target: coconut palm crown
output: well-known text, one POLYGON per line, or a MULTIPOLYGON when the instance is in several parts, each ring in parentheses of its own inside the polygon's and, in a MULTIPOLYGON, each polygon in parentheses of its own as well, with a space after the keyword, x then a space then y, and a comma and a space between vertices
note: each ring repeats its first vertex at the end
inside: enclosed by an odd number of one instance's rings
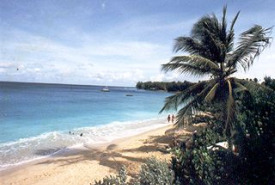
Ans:
POLYGON ((192 114, 192 110, 197 108, 206 103, 219 102, 224 104, 224 117, 225 129, 230 128, 235 115, 236 105, 236 98, 237 92, 249 92, 251 86, 251 82, 233 77, 231 76, 238 71, 236 69, 243 68, 246 72, 253 63, 256 57, 270 44, 271 37, 267 36, 271 34, 271 28, 266 29, 258 25, 255 25, 246 31, 242 33, 236 47, 234 47, 234 26, 240 12, 236 14, 229 28, 228 29, 226 18, 226 6, 223 10, 222 19, 219 21, 215 15, 208 15, 201 18, 198 22, 194 24, 190 37, 177 37, 173 50, 176 52, 182 51, 190 55, 178 56, 173 57, 169 63, 162 65, 162 69, 166 72, 171 71, 176 71, 181 73, 185 73, 200 77, 207 75, 211 79, 204 81, 200 81, 181 92, 166 98, 165 104, 161 111, 180 108, 177 114, 177 120, 176 125, 180 126, 184 125, 184 116, 192 114))

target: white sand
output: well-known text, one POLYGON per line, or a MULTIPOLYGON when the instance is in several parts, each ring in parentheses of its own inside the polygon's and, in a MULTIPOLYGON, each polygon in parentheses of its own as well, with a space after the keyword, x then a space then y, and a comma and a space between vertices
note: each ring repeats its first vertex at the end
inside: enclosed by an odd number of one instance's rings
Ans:
POLYGON ((165 135, 165 131, 173 127, 170 125, 163 126, 164 127, 149 131, 138 135, 116 140, 110 143, 104 144, 100 146, 85 146, 85 148, 75 148, 70 152, 65 154, 61 154, 48 158, 35 161, 0 172, 0 184, 7 185, 56 185, 60 184, 73 185, 88 185, 96 180, 102 179, 105 175, 116 174, 118 169, 120 169, 122 165, 125 165, 130 176, 136 174, 139 170, 142 163, 149 157, 154 156, 160 159, 170 160, 170 154, 163 152, 165 147, 170 142, 172 142, 172 137, 169 135, 165 135))

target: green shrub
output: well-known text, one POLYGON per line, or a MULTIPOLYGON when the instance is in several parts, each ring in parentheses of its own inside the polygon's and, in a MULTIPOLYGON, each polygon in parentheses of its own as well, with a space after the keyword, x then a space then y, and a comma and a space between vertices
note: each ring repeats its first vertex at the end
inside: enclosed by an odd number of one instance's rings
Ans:
POLYGON ((210 148, 222 139, 224 140, 222 133, 218 134, 220 129, 219 127, 212 126, 202 131, 202 133, 194 134, 190 140, 185 143, 184 141, 179 148, 175 150, 174 155, 172 159, 172 168, 175 174, 175 177, 177 181, 184 185, 186 184, 191 185, 209 185, 216 184, 214 185, 225 184, 236 184, 236 175, 234 169, 238 168, 237 167, 236 158, 232 151, 220 147, 213 150, 210 148))
POLYGON ((234 151, 226 149, 220 148, 216 150, 210 150, 209 146, 213 145, 218 142, 228 139, 222 131, 222 123, 217 119, 210 122, 208 128, 201 133, 195 134, 185 145, 184 141, 178 148, 174 150, 174 156, 172 160, 172 168, 175 174, 175 178, 182 184, 194 185, 229 184, 235 184, 240 185, 244 184, 255 185, 261 184, 266 185, 272 184, 275 178, 275 164, 274 151, 275 141, 274 137, 275 133, 275 93, 265 91, 260 89, 256 89, 252 93, 238 99, 237 120, 233 122, 231 139, 236 149, 234 151))
POLYGON ((265 92, 261 89, 257 89, 252 92, 252 97, 247 96, 243 98, 241 106, 239 111, 238 118, 236 126, 236 132, 235 143, 238 147, 238 151, 240 162, 240 168, 238 169, 240 177, 243 181, 242 184, 257 184, 268 185, 273 183, 275 178, 275 159, 274 155, 275 147, 275 92, 265 92))
POLYGON ((95 181, 95 184, 93 185, 127 185, 126 181, 127 179, 127 172, 125 167, 123 166, 121 170, 120 170, 118 175, 116 176, 110 176, 112 175, 104 177, 102 181, 101 180, 99 181, 95 181))
POLYGON ((138 177, 138 181, 137 184, 142 185, 172 185, 174 180, 174 175, 172 170, 171 170, 166 162, 156 160, 155 158, 149 158, 146 162, 146 163, 142 165, 141 170, 138 177))
POLYGON ((107 176, 101 181, 95 181, 95 185, 173 185, 174 178, 173 171, 169 168, 168 163, 161 161, 156 160, 158 159, 153 158, 149 158, 142 166, 137 178, 132 180, 131 182, 126 182, 127 178, 127 173, 125 167, 122 168, 117 176, 107 176))

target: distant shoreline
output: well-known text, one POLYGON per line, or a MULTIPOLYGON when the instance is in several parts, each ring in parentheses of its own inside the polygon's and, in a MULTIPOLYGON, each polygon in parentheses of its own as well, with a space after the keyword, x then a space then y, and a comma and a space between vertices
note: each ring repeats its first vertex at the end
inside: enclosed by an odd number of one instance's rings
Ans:
MULTIPOLYGON (((99 84, 95 84, 91 85, 85 84, 77 84, 61 83, 54 83, 38 82, 28 82, 12 81, 0 81, 0 85, 4 83, 21 84, 25 84, 32 85, 30 84, 37 85, 43 85, 48 86, 46 85, 50 86, 52 85, 69 86, 79 86, 96 87, 103 87, 107 85, 99 84)), ((108 87, 113 87, 120 88, 118 87, 122 88, 120 87, 129 88, 135 88, 135 86, 120 86, 108 85, 108 87)))
POLYGON ((171 82, 155 81, 148 81, 146 82, 139 82, 136 84, 136 88, 138 89, 142 89, 152 91, 157 91, 172 92, 176 92, 183 91, 191 86, 195 84, 195 83, 187 81, 179 82, 181 81, 174 82, 176 81, 171 82))

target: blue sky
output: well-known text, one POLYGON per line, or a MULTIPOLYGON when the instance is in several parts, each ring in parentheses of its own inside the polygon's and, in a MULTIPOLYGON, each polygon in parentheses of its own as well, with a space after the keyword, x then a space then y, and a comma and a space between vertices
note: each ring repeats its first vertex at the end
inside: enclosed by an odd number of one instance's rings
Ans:
MULTIPOLYGON (((83 84, 89 84, 127 86, 134 86, 137 81, 147 81, 198 80, 191 76, 172 73, 165 74, 160 70, 161 64, 166 63, 176 54, 172 52, 174 39, 179 36, 188 36, 193 24, 203 15, 215 13, 220 18, 223 6, 227 3, 229 23, 240 9, 241 13, 235 27, 237 35, 255 24, 259 24, 265 27, 275 26, 275 2, 271 0, 251 0, 247 1, 233 0, 226 1, 218 0, 95 0, 0 0, 0 81, 14 81, 83 84)), ((249 72, 239 72, 237 76, 243 78, 252 78, 256 77, 260 79, 267 75, 275 78, 275 46, 273 44, 264 51, 251 68, 249 72)), ((274 37, 274 30, 271 36, 274 37)))

